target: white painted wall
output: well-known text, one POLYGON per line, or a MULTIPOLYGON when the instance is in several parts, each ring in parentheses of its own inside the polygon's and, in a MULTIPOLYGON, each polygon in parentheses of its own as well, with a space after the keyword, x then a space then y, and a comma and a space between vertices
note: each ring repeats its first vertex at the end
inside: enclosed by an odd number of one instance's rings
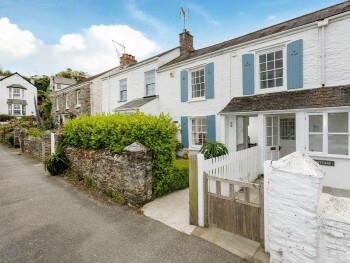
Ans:
MULTIPOLYGON (((163 68, 158 71, 158 81, 160 101, 160 110, 169 113, 175 120, 179 120, 181 116, 205 116, 219 113, 229 102, 234 97, 238 97, 243 96, 242 85, 242 55, 248 53, 253 53, 257 55, 255 57, 256 69, 258 68, 258 53, 264 50, 268 51, 277 47, 282 47, 285 53, 287 44, 296 40, 303 39, 304 82, 304 89, 317 88, 321 86, 321 45, 322 41, 321 36, 321 30, 316 23, 306 28, 294 30, 281 34, 258 40, 253 43, 247 43, 237 47, 233 47, 229 50, 180 63, 174 66, 163 68), (214 76, 215 98, 201 101, 195 101, 181 102, 180 97, 180 74, 181 70, 189 70, 210 63, 214 62, 214 76)), ((349 15, 341 20, 334 20, 330 19, 326 31, 326 45, 328 45, 326 52, 326 85, 330 86, 350 83, 350 45, 343 36, 350 34, 348 28, 350 24, 350 20, 349 15), (331 65, 337 65, 335 71, 331 65), (342 36, 341 32, 346 32, 342 36), (341 37, 343 41, 338 41, 341 37)), ((222 127, 217 123, 216 128, 217 140, 231 145, 229 149, 233 149, 232 142, 230 139, 225 140, 225 136, 232 136, 232 127, 222 127)), ((285 74, 284 86, 280 88, 260 90, 258 70, 255 71, 255 94, 270 92, 287 91, 286 71, 285 74)), ((254 134, 254 140, 258 139, 254 134)))
MULTIPOLYGON (((106 75, 101 76, 102 82, 102 94, 101 92, 102 103, 101 108, 102 112, 113 112, 114 109, 120 106, 137 98, 141 98, 146 95, 145 84, 145 72, 153 70, 157 70, 161 66, 175 58, 180 54, 179 47, 159 57, 156 57, 140 62, 135 65, 127 67, 123 69, 118 68, 117 70, 106 74, 106 75), (119 81, 126 78, 127 80, 127 101, 120 102, 120 92, 119 81)), ((156 95, 160 94, 159 93, 160 87, 158 83, 158 75, 156 71, 155 75, 156 79, 156 95)), ((161 111, 157 106, 154 110, 158 109, 157 113, 156 111, 150 111, 154 114, 158 115, 161 111)), ((152 106, 148 106, 151 108, 152 106)))
POLYGON ((17 74, 15 74, 11 76, 0 81, 0 94, 2 94, 0 97, 0 114, 8 114, 8 108, 7 99, 9 99, 9 90, 7 87, 14 84, 18 84, 26 88, 26 90, 24 90, 24 98, 27 102, 26 111, 26 115, 28 116, 32 115, 36 115, 35 109, 34 96, 37 100, 37 88, 29 82, 17 74))

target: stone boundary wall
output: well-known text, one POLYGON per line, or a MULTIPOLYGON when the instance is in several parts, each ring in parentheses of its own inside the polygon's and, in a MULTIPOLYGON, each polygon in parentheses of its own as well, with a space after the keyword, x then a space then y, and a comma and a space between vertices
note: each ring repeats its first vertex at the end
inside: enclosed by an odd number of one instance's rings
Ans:
POLYGON ((268 215, 265 219, 265 249, 270 252, 270 263, 304 262, 317 263, 330 262, 335 263, 350 262, 350 199, 322 193, 325 173, 320 166, 304 153, 295 152, 275 162, 266 161, 264 174, 266 187, 265 196, 265 215, 268 215))
MULTIPOLYGON (((33 157, 38 160, 42 161, 46 160, 44 159, 51 154, 51 131, 46 131, 42 137, 35 137, 26 135, 26 129, 16 130, 14 132, 15 141, 15 145, 20 147, 22 152, 27 154, 33 157)), ((55 148, 56 150, 58 145, 62 140, 62 135, 59 133, 55 133, 55 148)))
POLYGON ((151 150, 139 143, 135 142, 124 149, 121 155, 104 150, 79 149, 69 146, 65 147, 65 154, 71 163, 71 169, 77 173, 80 179, 87 177, 93 180, 99 189, 104 189, 109 188, 123 194, 129 204, 135 206, 139 206, 146 203, 152 199, 152 161, 153 159, 151 150))

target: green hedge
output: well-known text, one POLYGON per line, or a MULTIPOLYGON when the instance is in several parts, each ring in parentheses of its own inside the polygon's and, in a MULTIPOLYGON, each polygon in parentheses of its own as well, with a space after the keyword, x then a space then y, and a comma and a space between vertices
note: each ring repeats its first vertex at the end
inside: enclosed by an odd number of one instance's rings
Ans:
POLYGON ((173 173, 173 168, 172 163, 175 158, 175 150, 177 142, 176 138, 177 128, 169 116, 162 114, 158 116, 147 115, 143 113, 138 112, 130 115, 127 114, 123 115, 118 114, 108 115, 84 116, 79 117, 66 123, 63 130, 64 142, 70 145, 81 148, 106 149, 120 154, 124 148, 136 141, 141 143, 152 150, 154 155, 153 168, 153 193, 156 198, 170 192, 173 187, 173 182, 170 178, 173 173))
POLYGON ((36 137, 42 137, 46 131, 36 127, 32 127, 28 129, 27 128, 26 135, 36 137))
POLYGON ((8 115, 4 114, 0 114, 0 122, 5 122, 9 121, 16 118, 15 117, 15 116, 8 115))

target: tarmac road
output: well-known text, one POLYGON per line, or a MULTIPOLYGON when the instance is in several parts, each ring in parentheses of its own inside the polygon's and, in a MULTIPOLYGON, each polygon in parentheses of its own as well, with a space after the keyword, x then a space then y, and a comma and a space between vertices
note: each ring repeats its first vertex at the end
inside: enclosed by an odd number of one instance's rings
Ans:
POLYGON ((59 177, 53 177, 45 173, 42 164, 23 155, 18 155, 19 149, 12 149, 0 144, 0 262, 120 262, 225 262, 240 263, 246 261, 202 239, 181 233, 162 224, 137 213, 126 206, 109 206, 90 197, 59 177))

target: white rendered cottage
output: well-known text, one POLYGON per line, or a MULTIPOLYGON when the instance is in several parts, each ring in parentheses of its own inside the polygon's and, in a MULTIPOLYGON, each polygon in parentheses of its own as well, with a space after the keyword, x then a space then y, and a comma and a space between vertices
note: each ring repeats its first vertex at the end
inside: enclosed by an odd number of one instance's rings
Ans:
POLYGON ((0 97, 0 114, 4 114, 9 115, 21 117, 24 116, 36 115, 35 105, 37 98, 37 88, 31 83, 25 79, 17 72, 11 75, 7 76, 0 76, 0 94, 3 94, 0 97))
POLYGON ((328 174, 325 181, 326 186, 350 189, 350 84, 350 1, 341 3, 213 46, 186 53, 161 67, 158 71, 159 101, 160 111, 169 113, 177 121, 181 123, 181 140, 183 145, 194 153, 198 150, 205 141, 220 141, 226 144, 230 151, 242 150, 256 144, 261 148, 261 161, 278 159, 296 150, 306 152, 313 158, 321 163, 328 174))
MULTIPOLYGON (((136 61, 134 56, 127 54, 123 54, 120 58, 120 66, 114 71, 102 78, 102 112, 109 113, 115 112, 124 113, 131 113, 137 110, 150 114, 158 115, 163 111, 160 107, 160 100, 159 96, 162 90, 168 88, 168 85, 160 86, 157 72, 160 67, 168 63, 179 56, 183 53, 193 50, 193 38, 188 31, 184 31, 180 36, 179 46, 157 55, 140 62, 136 61)), ((178 98, 170 98, 175 101, 178 98)))

